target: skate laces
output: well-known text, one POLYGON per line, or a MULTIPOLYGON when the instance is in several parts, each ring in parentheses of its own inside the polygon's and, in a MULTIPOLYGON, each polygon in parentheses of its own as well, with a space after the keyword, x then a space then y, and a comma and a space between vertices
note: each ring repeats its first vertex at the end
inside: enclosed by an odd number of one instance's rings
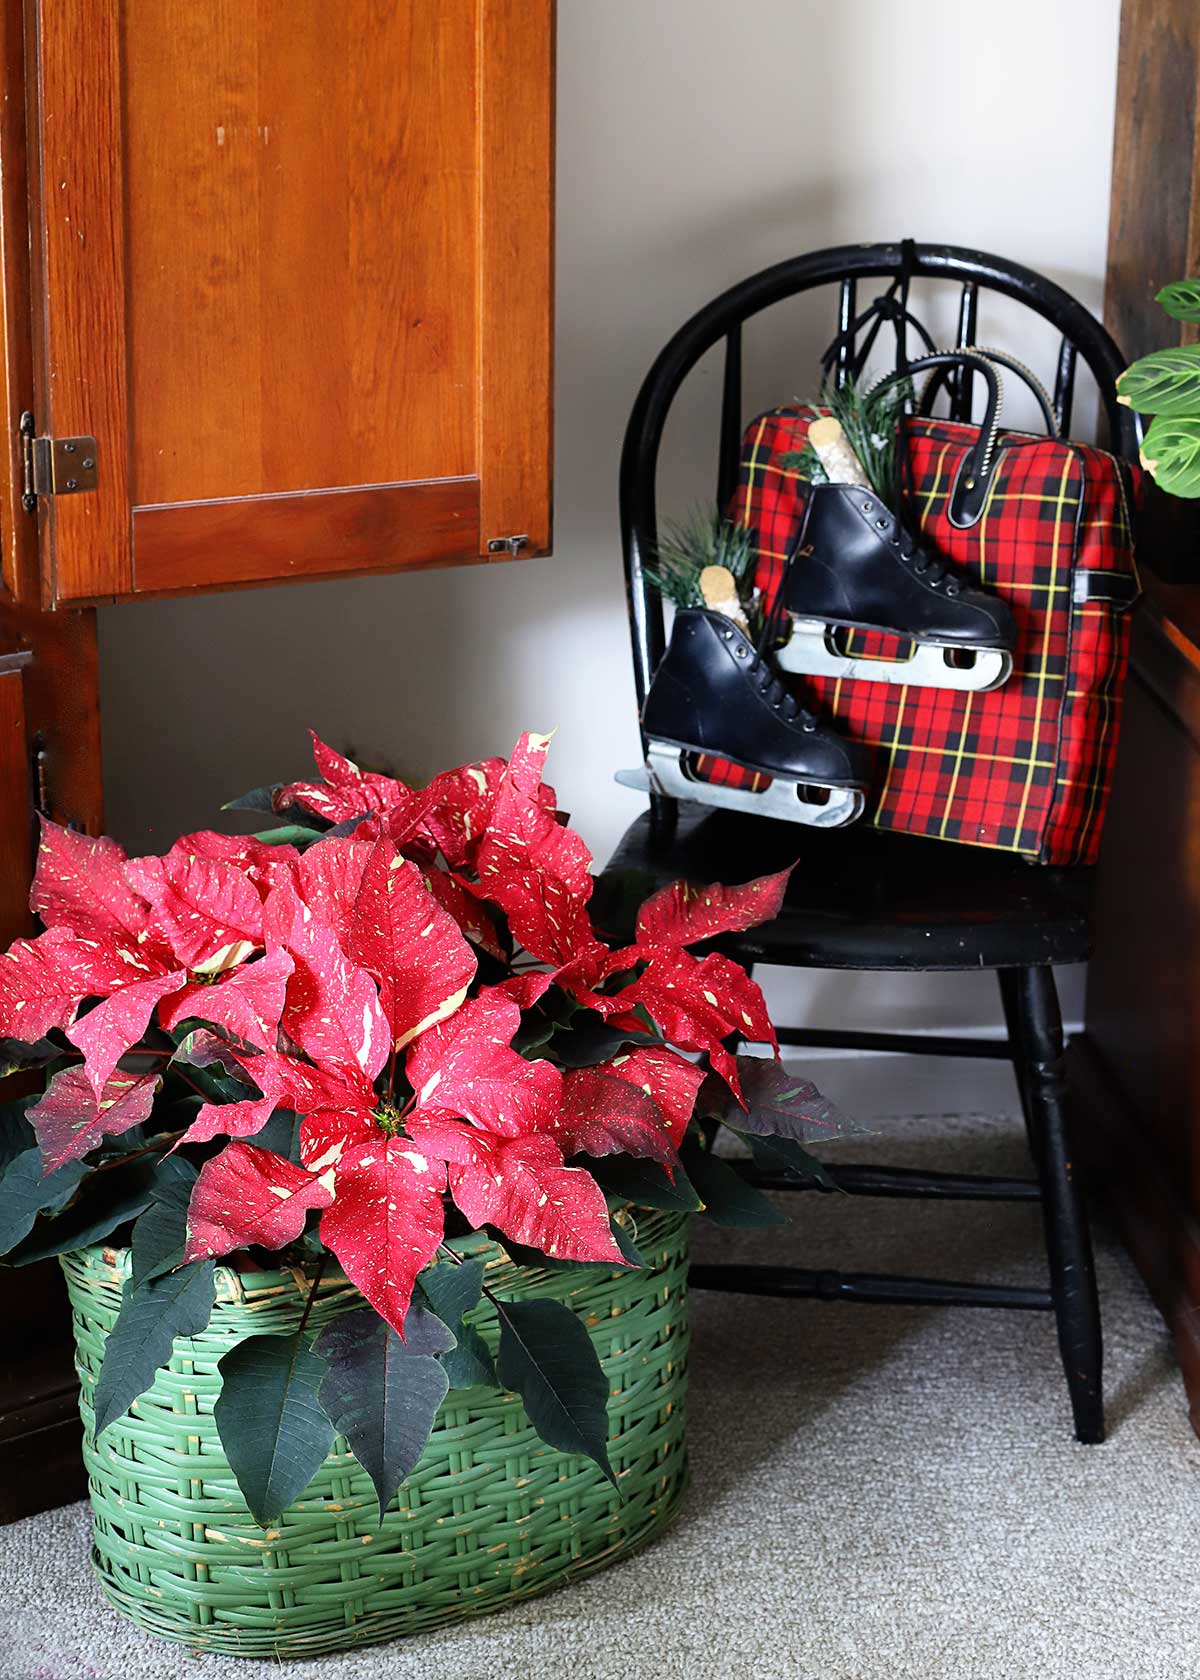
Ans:
POLYGON ((769 663, 764 647, 761 643, 753 652, 747 670, 748 677, 753 681, 758 692, 789 724, 798 722, 808 730, 815 728, 817 720, 814 714, 802 707, 797 699, 784 685, 769 663))

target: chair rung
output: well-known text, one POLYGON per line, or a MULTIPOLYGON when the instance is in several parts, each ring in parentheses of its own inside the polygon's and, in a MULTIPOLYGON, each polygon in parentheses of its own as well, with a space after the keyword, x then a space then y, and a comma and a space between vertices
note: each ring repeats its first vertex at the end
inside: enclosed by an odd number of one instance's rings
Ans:
POLYGON ((828 1301, 840 1300, 884 1304, 963 1306, 1045 1311, 1054 1310, 1050 1290, 998 1284, 972 1283, 877 1274, 865 1274, 758 1265, 693 1264, 689 1273, 689 1284, 696 1289, 785 1298, 812 1298, 828 1301))
POLYGON ((823 1163, 829 1182, 796 1177, 786 1172, 760 1168, 751 1162, 736 1161, 730 1163, 740 1175, 759 1189, 778 1191, 838 1191, 855 1195, 914 1199, 1004 1201, 1040 1201, 1041 1189, 1037 1180, 874 1166, 862 1164, 846 1165, 823 1163))
POLYGON ((966 1037, 812 1028, 783 1028, 776 1030, 780 1045, 815 1048, 839 1048, 898 1053, 1008 1060, 1013 1056, 1008 1039, 983 1039, 966 1037))

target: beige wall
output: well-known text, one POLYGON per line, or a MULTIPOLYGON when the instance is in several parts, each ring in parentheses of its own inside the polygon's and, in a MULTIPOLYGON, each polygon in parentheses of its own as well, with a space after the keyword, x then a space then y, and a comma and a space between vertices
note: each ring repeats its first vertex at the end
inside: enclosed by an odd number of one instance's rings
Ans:
MULTIPOLYGON (((217 805, 236 790, 306 769, 305 727, 419 778, 471 756, 507 751, 520 729, 559 727, 551 764, 562 801, 601 857, 641 807, 640 797, 612 785, 613 769, 636 761, 637 743, 615 522, 616 465, 623 422, 642 374, 670 331, 717 290, 759 267, 810 247, 904 235, 981 246, 1043 269, 1098 309, 1103 275, 1119 0, 1006 0, 996 7, 945 0, 560 0, 557 554, 549 560, 120 607, 102 613, 103 702, 110 829, 132 847, 165 847, 180 829, 218 823, 217 805)), ((788 1014, 934 1027, 996 1020, 988 977, 942 982, 818 977, 788 982, 788 1014)), ((749 351, 750 399, 761 407, 811 390, 814 358, 830 322, 802 309, 765 325, 749 351)), ((671 439, 668 503, 679 512, 710 495, 716 368, 703 369, 671 439)), ((1045 347, 996 316, 980 332, 1036 357, 1045 347)))

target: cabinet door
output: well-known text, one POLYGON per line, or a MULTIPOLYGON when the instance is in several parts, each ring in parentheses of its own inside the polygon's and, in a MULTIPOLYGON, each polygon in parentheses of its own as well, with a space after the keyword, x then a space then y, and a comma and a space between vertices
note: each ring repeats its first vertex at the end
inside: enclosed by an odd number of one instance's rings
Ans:
POLYGON ((550 395, 553 0, 203 0, 28 0, 37 97, 30 107, 38 434, 96 438, 96 488, 41 499, 46 598, 76 602, 507 557, 506 538, 525 537, 520 553, 546 552, 550 539, 550 395))

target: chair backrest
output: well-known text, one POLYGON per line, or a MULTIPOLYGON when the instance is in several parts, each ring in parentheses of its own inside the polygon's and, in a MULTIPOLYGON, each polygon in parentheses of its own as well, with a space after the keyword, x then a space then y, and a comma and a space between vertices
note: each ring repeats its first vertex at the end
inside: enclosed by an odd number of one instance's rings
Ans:
MULTIPOLYGON (((895 279, 902 272, 902 246, 895 243, 836 247, 793 258, 761 271, 726 291, 694 315, 665 346, 648 373, 631 412, 620 462, 620 511, 636 685, 639 709, 665 647, 664 616, 658 591, 644 577, 642 559, 653 559, 657 541, 657 470, 664 425, 679 388, 696 363, 723 338, 725 347, 717 462, 717 504, 724 509, 736 489, 742 429, 742 326, 745 321, 787 298, 825 285, 837 285, 838 380, 843 381, 854 356, 853 325, 859 310, 858 282, 895 279)), ((917 244, 911 247, 912 275, 959 283, 957 344, 975 343, 980 290, 989 290, 1015 300, 1049 322, 1061 335, 1053 387, 1053 407, 1062 434, 1069 434, 1079 357, 1095 378, 1113 452, 1135 460, 1140 428, 1131 410, 1117 402, 1116 379, 1126 364, 1111 336, 1080 302, 1044 275, 985 253, 957 246, 917 244)), ((965 381, 949 391, 952 418, 969 418, 970 391, 965 381)))

